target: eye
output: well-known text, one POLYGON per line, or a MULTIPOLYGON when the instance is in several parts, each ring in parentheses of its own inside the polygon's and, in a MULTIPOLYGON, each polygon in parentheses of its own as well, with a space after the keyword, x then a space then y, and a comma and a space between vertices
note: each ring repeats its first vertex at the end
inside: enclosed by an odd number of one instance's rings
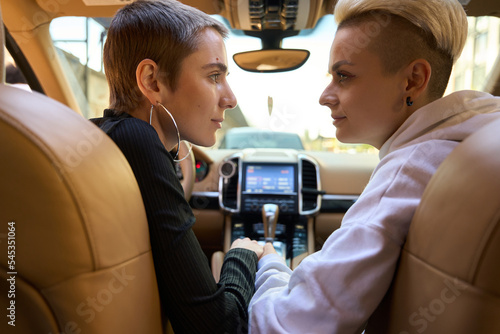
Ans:
POLYGON ((219 83, 219 78, 221 75, 221 73, 215 73, 209 76, 215 83, 219 83))
POLYGON ((336 71, 336 75, 338 79, 338 83, 341 83, 350 78, 348 75, 339 71, 336 71))

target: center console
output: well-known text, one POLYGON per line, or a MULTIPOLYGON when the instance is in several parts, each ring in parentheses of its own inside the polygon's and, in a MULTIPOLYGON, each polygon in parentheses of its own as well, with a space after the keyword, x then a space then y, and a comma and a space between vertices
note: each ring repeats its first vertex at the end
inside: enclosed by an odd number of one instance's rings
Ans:
POLYGON ((244 150, 243 152, 227 157, 221 166, 219 184, 221 190, 218 204, 226 211, 225 247, 227 251, 231 243, 237 238, 248 237, 263 243, 271 241, 280 255, 293 267, 297 260, 314 251, 313 230, 313 215, 319 210, 321 193, 320 188, 318 165, 314 160, 294 150, 244 150), (272 204, 276 212, 275 232, 272 239, 267 235, 265 213, 263 216, 263 207, 272 204))

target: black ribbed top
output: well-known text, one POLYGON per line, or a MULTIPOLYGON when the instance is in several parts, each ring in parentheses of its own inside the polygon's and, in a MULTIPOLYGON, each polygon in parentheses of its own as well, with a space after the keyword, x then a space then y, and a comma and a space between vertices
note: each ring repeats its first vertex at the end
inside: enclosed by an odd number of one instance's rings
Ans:
POLYGON ((151 245, 161 302, 163 311, 169 319, 176 334, 185 333, 247 333, 248 305, 254 291, 254 282, 258 259, 254 252, 243 249, 233 249, 226 254, 219 284, 215 283, 208 261, 192 229, 195 219, 192 211, 184 196, 182 187, 176 175, 173 158, 161 142, 154 128, 146 122, 135 118, 125 113, 115 117, 113 110, 105 110, 104 117, 90 120, 109 135, 121 150, 130 164, 139 185, 147 215, 151 245))

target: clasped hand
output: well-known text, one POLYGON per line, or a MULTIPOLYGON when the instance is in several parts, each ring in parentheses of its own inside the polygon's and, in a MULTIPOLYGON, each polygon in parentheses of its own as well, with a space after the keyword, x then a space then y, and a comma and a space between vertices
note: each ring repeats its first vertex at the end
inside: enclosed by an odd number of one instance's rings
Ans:
POLYGON ((255 252, 260 260, 263 256, 274 253, 277 253, 275 249, 272 244, 273 243, 268 242, 263 246, 259 244, 256 240, 252 240, 247 237, 248 238, 238 239, 234 240, 231 246, 231 249, 236 248, 242 248, 250 250, 255 252))

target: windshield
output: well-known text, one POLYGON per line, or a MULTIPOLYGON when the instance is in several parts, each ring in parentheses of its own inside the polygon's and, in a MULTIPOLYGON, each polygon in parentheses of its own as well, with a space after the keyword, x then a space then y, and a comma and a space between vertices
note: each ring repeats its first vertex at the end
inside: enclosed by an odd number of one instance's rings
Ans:
POLYGON ((300 136, 295 133, 287 132, 271 131, 254 127, 236 127, 238 128, 233 128, 227 131, 223 137, 218 148, 221 149, 232 149, 255 148, 281 148, 303 150, 304 148, 300 136))
MULTIPOLYGON (((319 97, 331 79, 328 70, 329 49, 333 40, 336 27, 333 15, 327 15, 320 20, 314 29, 304 30, 299 35, 283 39, 283 48, 310 50, 310 57, 303 66, 293 71, 278 73, 256 73, 243 71, 233 62, 232 55, 239 52, 260 49, 261 44, 259 39, 245 35, 240 31, 233 30, 226 41, 230 74, 228 80, 238 100, 237 108, 226 111, 226 120, 218 134, 218 139, 213 149, 228 147, 228 140, 222 141, 230 128, 247 127, 264 130, 289 133, 300 139, 300 144, 307 150, 357 153, 366 152, 376 154, 377 150, 368 145, 341 144, 335 137, 335 129, 332 123, 329 109, 319 104, 319 97)), ((101 116, 103 111, 108 105, 108 90, 102 63, 102 50, 106 36, 106 27, 109 23, 109 19, 90 18, 58 18, 51 23, 50 31, 72 88, 79 103, 82 114, 88 118, 101 116)), ((468 42, 453 71, 446 94, 463 89, 487 90, 488 76, 496 63, 500 47, 500 19, 492 17, 470 17, 468 42)), ((246 140, 247 146, 260 145, 257 141, 246 140)), ((275 147, 281 147, 275 142, 268 145, 275 147)), ((224 18, 216 16, 229 27, 224 18)))

